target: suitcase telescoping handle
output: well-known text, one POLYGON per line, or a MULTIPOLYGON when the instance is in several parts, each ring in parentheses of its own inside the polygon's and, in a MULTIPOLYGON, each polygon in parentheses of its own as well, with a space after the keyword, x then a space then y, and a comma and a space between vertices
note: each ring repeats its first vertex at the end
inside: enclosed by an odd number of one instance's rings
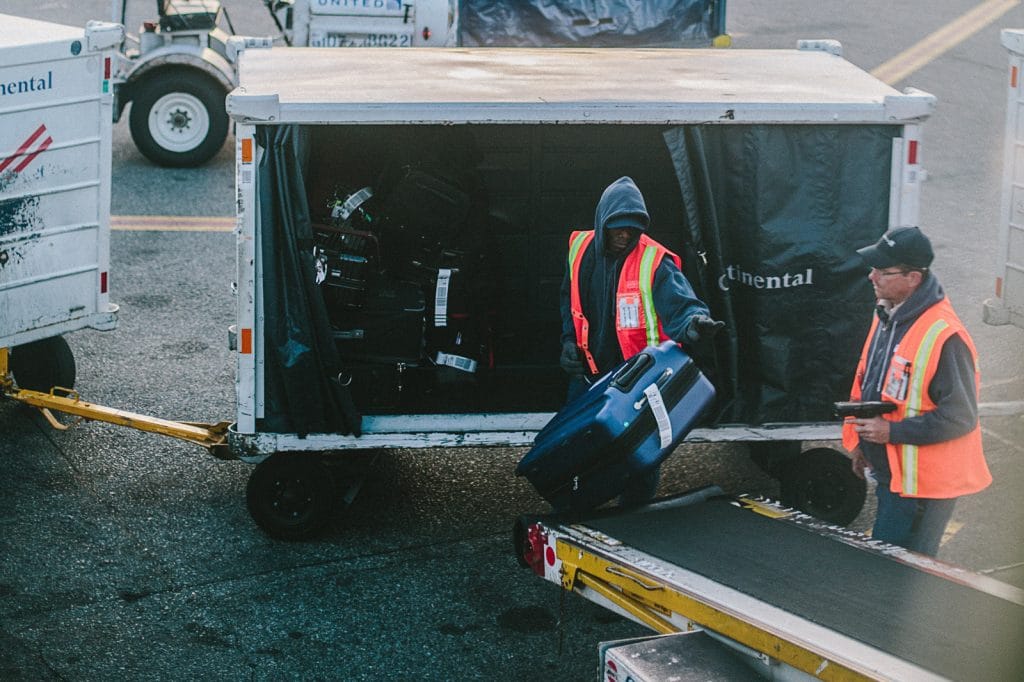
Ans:
POLYGON ((654 358, 648 353, 642 352, 633 358, 617 371, 612 380, 611 385, 621 391, 627 393, 631 391, 638 380, 655 362, 654 358))

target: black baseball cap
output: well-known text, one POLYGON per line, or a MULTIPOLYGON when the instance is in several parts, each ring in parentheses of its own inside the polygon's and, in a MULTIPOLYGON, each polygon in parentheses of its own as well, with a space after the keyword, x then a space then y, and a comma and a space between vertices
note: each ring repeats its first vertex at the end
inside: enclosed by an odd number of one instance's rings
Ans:
POLYGON ((624 213, 608 218, 604 226, 605 229, 634 229, 644 231, 647 229, 648 221, 648 216, 638 213, 624 213))
POLYGON ((934 255, 930 241, 918 227, 901 227, 888 231, 875 244, 858 249, 857 252, 867 265, 879 269, 903 265, 918 269, 926 269, 931 265, 934 255))

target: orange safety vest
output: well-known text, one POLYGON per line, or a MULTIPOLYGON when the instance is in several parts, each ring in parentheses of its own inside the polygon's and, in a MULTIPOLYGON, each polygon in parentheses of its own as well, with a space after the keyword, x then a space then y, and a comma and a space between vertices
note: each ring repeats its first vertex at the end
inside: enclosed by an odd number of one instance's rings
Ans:
MULTIPOLYGON (((645 234, 641 234, 639 243, 626 257, 621 270, 616 295, 616 331, 620 349, 624 358, 628 359, 650 345, 656 345, 668 339, 655 310, 652 291, 655 273, 663 257, 668 256, 681 268, 681 258, 645 234)), ((589 323, 583 313, 580 294, 579 272, 584 253, 592 242, 595 234, 593 230, 585 231, 574 231, 570 236, 568 260, 571 290, 571 310, 577 343, 583 354, 591 373, 598 373, 597 365, 589 349, 589 323)))
MULTIPOLYGON (((882 417, 891 421, 898 421, 934 410, 936 406, 927 393, 934 376, 945 341, 958 333, 970 350, 974 361, 976 398, 980 381, 977 353, 973 342, 954 311, 948 299, 944 298, 921 314, 897 345, 885 375, 881 399, 897 404, 897 409, 882 417)), ((980 491, 991 483, 992 478, 983 455, 980 422, 971 432, 949 441, 927 445, 887 443, 886 448, 891 475, 890 490, 903 496, 938 499, 953 498, 980 491)), ((871 340, 880 322, 876 314, 864 346, 851 392, 851 400, 859 401, 871 340)), ((850 452, 859 445, 859 437, 849 419, 843 426, 843 444, 850 452)))

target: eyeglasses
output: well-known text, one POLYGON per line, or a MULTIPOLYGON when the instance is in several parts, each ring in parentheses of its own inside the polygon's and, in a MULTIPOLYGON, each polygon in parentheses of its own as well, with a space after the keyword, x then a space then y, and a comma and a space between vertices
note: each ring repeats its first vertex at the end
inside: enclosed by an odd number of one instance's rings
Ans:
POLYGON ((898 275, 905 275, 915 270, 904 269, 896 270, 880 270, 876 268, 871 268, 871 273, 880 277, 884 277, 898 275))

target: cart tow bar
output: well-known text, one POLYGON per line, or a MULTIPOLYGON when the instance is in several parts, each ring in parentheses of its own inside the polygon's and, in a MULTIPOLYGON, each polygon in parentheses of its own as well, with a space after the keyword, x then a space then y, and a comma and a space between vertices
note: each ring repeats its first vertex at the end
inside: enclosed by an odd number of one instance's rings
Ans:
POLYGON ((76 391, 60 387, 54 387, 47 393, 32 390, 15 388, 9 378, 0 376, 0 386, 3 396, 39 409, 50 425, 59 430, 65 430, 84 420, 99 421, 184 440, 207 448, 212 455, 221 459, 233 459, 227 441, 227 432, 231 422, 223 421, 214 424, 191 422, 177 422, 103 406, 84 401, 76 391), (72 415, 78 418, 69 424, 61 423, 53 413, 55 411, 72 415))

